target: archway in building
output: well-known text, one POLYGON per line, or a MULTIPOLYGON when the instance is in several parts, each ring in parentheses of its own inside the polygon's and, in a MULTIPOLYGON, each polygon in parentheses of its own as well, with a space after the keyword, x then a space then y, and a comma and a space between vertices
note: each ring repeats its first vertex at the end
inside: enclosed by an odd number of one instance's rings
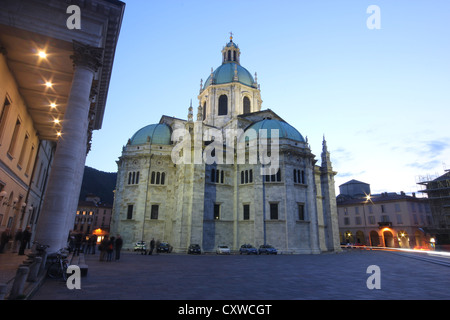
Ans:
POLYGON ((345 243, 349 243, 352 244, 354 243, 354 239, 353 235, 350 231, 346 231, 344 235, 345 235, 345 243))
POLYGON ((356 232, 356 244, 359 244, 366 245, 365 237, 363 232, 359 230, 359 231, 356 232))
POLYGON ((379 246, 380 244, 380 238, 378 232, 374 231, 371 231, 370 234, 370 240, 371 246, 379 246))
POLYGON ((398 233, 399 247, 404 248, 409 248, 409 236, 406 231, 399 231, 398 233))
POLYGON ((384 242, 384 246, 387 247, 394 247, 394 239, 392 233, 389 231, 387 230, 383 232, 384 242))

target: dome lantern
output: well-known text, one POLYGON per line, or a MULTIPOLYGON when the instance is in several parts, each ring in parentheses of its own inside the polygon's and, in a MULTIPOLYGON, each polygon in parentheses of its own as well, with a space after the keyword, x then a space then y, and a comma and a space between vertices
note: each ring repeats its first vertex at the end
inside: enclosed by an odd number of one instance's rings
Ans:
POLYGON ((222 64, 229 63, 236 63, 240 65, 240 50, 238 46, 233 41, 233 34, 234 33, 230 32, 230 40, 222 50, 222 64))

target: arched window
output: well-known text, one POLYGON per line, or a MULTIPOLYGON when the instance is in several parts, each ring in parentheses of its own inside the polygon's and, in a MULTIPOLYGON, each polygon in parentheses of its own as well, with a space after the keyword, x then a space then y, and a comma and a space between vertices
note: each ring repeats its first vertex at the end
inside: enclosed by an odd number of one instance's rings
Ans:
POLYGON ((161 185, 164 185, 165 183, 165 173, 163 173, 165 172, 161 173, 161 185))
POLYGON ((155 172, 152 172, 151 177, 151 184, 155 184, 155 172))
POLYGON ((232 50, 228 51, 228 61, 231 61, 231 51, 232 50))
POLYGON ((246 114, 251 112, 250 103, 250 99, 248 97, 244 97, 243 100, 243 113, 246 114))
POLYGON ((219 98, 219 102, 218 115, 227 115, 228 111, 227 105, 228 101, 228 99, 226 95, 221 95, 219 98))

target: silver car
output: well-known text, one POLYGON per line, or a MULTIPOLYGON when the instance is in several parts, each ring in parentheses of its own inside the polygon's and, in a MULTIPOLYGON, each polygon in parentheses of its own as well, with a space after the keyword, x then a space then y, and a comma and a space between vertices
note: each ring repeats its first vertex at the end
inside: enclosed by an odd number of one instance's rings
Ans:
POLYGON ((221 245, 217 247, 216 252, 218 254, 230 254, 231 252, 229 247, 227 246, 221 245))
POLYGON ((144 241, 139 241, 135 243, 134 247, 134 251, 141 251, 145 252, 146 250, 146 242, 144 241))

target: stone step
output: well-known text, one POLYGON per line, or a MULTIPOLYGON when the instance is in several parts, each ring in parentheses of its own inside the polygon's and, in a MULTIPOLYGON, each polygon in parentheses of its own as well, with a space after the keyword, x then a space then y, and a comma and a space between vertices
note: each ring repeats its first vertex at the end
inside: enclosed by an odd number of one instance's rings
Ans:
POLYGON ((80 268, 81 274, 81 276, 86 276, 88 271, 88 266, 85 261, 85 258, 84 253, 80 253, 79 255, 73 255, 73 253, 71 253, 68 258, 69 264, 70 265, 76 265, 80 268))

